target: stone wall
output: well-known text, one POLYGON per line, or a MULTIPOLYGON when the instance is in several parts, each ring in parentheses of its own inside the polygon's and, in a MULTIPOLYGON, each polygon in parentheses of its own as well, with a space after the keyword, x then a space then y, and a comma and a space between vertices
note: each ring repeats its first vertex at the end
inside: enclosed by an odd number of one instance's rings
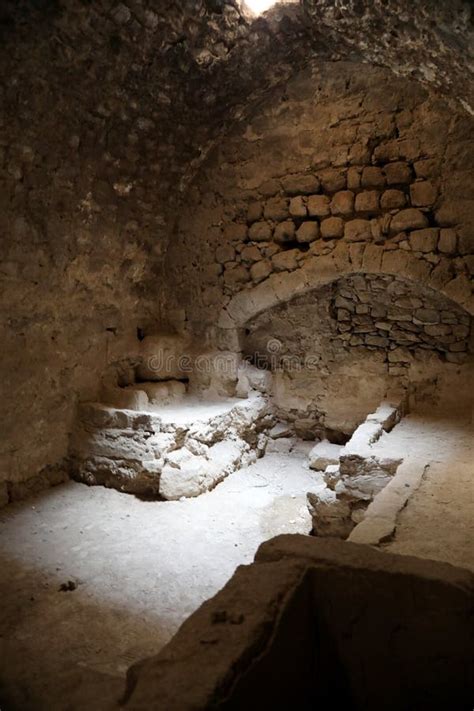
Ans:
POLYGON ((467 395, 465 386, 472 362, 471 347, 471 318, 464 310, 436 292, 399 278, 366 274, 359 274, 338 280, 327 286, 269 309, 248 322, 242 342, 245 356, 255 364, 273 371, 274 402, 281 417, 292 420, 303 417, 312 418, 322 426, 349 434, 379 402, 390 388, 409 388, 412 398, 428 398, 431 405, 449 400, 449 389, 455 387, 458 404, 467 395))
MULTIPOLYGON (((414 84, 398 80, 384 70, 337 63, 308 68, 290 81, 283 93, 262 105, 245 128, 233 134, 210 156, 188 196, 187 210, 181 218, 168 254, 168 265, 174 289, 169 299, 169 307, 181 307, 187 328, 201 342, 238 350, 243 347, 245 329, 259 313, 346 274, 398 274, 413 284, 398 296, 412 298, 414 306, 399 312, 399 320, 382 317, 384 303, 378 303, 380 316, 367 314, 356 292, 360 286, 362 299, 378 302, 371 289, 384 290, 384 281, 347 284, 354 307, 337 309, 336 344, 351 355, 354 380, 368 373, 404 375, 403 350, 418 342, 418 351, 436 351, 435 363, 445 360, 458 365, 467 349, 468 315, 474 308, 471 283, 474 270, 474 194, 470 177, 472 121, 456 112, 452 106, 414 84), (431 323, 425 307, 432 299, 434 311, 441 306, 435 292, 444 294, 451 323, 431 323), (420 302, 415 283, 429 287, 420 302), (401 358, 387 362, 386 348, 401 358)), ((385 394, 374 379, 370 384, 376 391, 364 416, 385 394)), ((423 355, 420 371, 424 370, 427 353, 423 355)))
MULTIPOLYGON (((380 23, 379 11, 371 2, 348 6, 344 21, 350 21, 350 31, 333 15, 332 3, 309 0, 252 21, 234 0, 195 0, 185 3, 169 0, 164 7, 150 0, 88 3, 23 0, 5 0, 0 9, 3 80, 0 154, 1 208, 0 214, 2 277, 3 410, 0 479, 20 483, 62 459, 77 400, 88 400, 98 392, 100 377, 110 364, 135 358, 137 335, 154 332, 163 321, 164 283, 163 261, 180 201, 189 201, 188 183, 213 147, 233 123, 244 125, 260 101, 301 69, 312 55, 332 60, 347 57, 386 63, 401 74, 409 75, 413 63, 423 68, 418 78, 450 93, 471 111, 473 87, 464 70, 470 35, 468 6, 460 0, 448 11, 436 7, 437 22, 426 24, 424 2, 413 11, 413 30, 407 35, 399 29, 399 2, 384 9, 384 32, 374 31, 370 49, 367 45, 368 22, 380 23)), ((193 290, 211 280, 204 299, 217 305, 213 273, 223 267, 205 256, 203 278, 189 280, 193 290)), ((168 321, 202 317, 182 310, 183 291, 177 289, 173 312, 165 310, 168 321)), ((186 280, 202 241, 200 225, 214 223, 200 214, 193 230, 196 243, 191 249, 186 280)), ((234 138, 223 146, 222 168, 227 172, 233 160, 234 138)), ((267 171, 272 178, 281 153, 274 135, 268 134, 274 159, 267 171)), ((256 123, 237 158, 243 162, 255 138, 261 144, 256 123)), ((297 152, 310 150, 310 132, 304 128, 297 152)), ((454 142, 465 135, 462 122, 455 125, 454 142)), ((226 215, 226 222, 233 223, 243 208, 226 215)), ((460 164, 470 154, 459 152, 460 164)), ((335 94, 345 91, 343 81, 335 94)), ((213 205, 212 193, 205 208, 213 205)))

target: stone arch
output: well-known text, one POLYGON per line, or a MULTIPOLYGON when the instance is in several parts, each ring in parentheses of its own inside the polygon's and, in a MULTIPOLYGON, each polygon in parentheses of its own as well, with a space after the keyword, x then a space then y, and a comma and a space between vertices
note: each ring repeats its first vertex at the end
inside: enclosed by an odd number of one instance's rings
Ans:
POLYGON ((474 301, 469 280, 464 274, 453 275, 451 260, 443 257, 435 267, 425 260, 419 259, 414 254, 404 250, 388 250, 381 246, 373 244, 349 244, 341 242, 330 255, 308 258, 302 266, 294 271, 273 274, 265 280, 252 288, 238 292, 221 312, 218 325, 221 329, 238 331, 250 320, 264 311, 300 295, 306 294, 345 276, 362 272, 392 276, 399 276, 442 294, 461 307, 470 315, 474 315, 474 301))

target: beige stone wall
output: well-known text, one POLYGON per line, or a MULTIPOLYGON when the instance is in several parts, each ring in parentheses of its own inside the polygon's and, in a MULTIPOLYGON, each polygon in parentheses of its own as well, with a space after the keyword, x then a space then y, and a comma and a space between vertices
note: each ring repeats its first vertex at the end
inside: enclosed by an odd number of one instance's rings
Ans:
POLYGON ((387 392, 395 387, 408 388, 413 399, 424 400, 432 407, 446 404, 448 387, 453 388, 459 404, 468 395, 467 382, 472 360, 469 350, 471 346, 471 318, 464 310, 436 292, 399 278, 368 274, 340 278, 326 286, 268 309, 248 322, 242 340, 245 357, 252 362, 273 372, 273 399, 281 417, 292 420, 311 418, 325 428, 350 434, 369 412, 374 411, 387 392))
MULTIPOLYGON (((262 104, 246 127, 230 136, 208 159, 190 193, 169 249, 167 271, 170 276, 169 305, 184 309, 189 330, 200 344, 214 343, 221 348, 241 349, 244 329, 259 313, 350 274, 383 274, 398 276, 442 295, 462 309, 458 313, 473 312, 472 277, 474 270, 474 191, 471 178, 473 122, 435 94, 429 94, 418 85, 398 79, 383 69, 335 63, 311 67, 291 80, 285 90, 262 104)), ((366 335, 370 342, 346 339, 346 349, 375 348, 360 358, 359 371, 364 372, 364 362, 377 362, 377 340, 386 337, 378 328, 366 335)), ((460 359, 455 340, 435 357, 455 364, 460 359)), ((339 340, 345 327, 341 312, 339 340)), ((389 367, 394 376, 398 366, 395 362, 389 367)), ((388 372, 386 355, 382 367, 388 372)))

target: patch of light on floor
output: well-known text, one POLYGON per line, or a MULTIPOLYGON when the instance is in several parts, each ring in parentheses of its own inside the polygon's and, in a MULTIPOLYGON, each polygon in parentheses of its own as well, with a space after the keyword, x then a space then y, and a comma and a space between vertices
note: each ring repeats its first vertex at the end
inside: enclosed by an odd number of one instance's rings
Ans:
MULTIPOLYGON (((244 0, 243 4, 244 4, 247 9, 255 15, 260 15, 272 7, 277 4, 278 0, 244 0)), ((299 2, 299 0, 283 0, 283 4, 288 4, 292 3, 299 2)), ((279 1, 282 2, 282 0, 279 1)))
POLYGON ((274 0, 246 0, 246 4, 253 13, 258 15, 264 12, 269 9, 276 4, 274 0))

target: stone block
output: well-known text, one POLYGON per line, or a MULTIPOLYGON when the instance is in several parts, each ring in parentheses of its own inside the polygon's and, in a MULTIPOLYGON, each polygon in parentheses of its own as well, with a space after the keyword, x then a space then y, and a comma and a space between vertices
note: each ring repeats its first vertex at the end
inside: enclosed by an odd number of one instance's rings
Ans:
POLYGON ((291 198, 289 206, 289 213, 291 217, 296 218, 303 218, 307 216, 307 208, 302 196, 291 198))
POLYGON ((415 208, 408 208, 397 213, 392 219, 390 225, 390 234, 397 234, 404 231, 422 229, 428 227, 428 219, 421 211, 415 208))
POLYGON ((331 215, 330 204, 330 200, 328 196, 324 195, 313 195, 308 198, 307 205, 308 212, 309 216, 322 218, 331 215))
POLYGON ((394 189, 390 189, 383 192, 380 200, 380 204, 381 208, 385 210, 398 209, 405 207, 406 203, 406 198, 405 194, 400 190, 394 189))
POLYGON ((371 213, 379 211, 379 191, 363 191, 357 195, 355 201, 355 212, 367 212, 371 213))
POLYGON ((264 210, 264 216, 266 220, 271 220, 277 222, 285 221, 288 217, 288 199, 276 197, 272 198, 265 203, 264 210))
POLYGON ((293 196, 301 194, 302 195, 308 195, 317 192, 320 188, 320 182, 317 177, 311 174, 297 174, 285 176, 282 180, 282 185, 284 190, 288 195, 293 196))
POLYGON ((262 257, 260 250, 256 245, 251 245, 243 248, 241 253, 241 257, 244 262, 248 262, 250 263, 259 261, 262 257))
POLYGON ((386 181, 385 176, 381 168, 374 166, 368 166, 363 168, 361 182, 362 187, 383 187, 386 181))
POLYGON ((246 240, 247 236, 247 225, 240 223, 230 223, 226 225, 225 224, 223 232, 225 241, 238 242, 242 242, 246 240))
POLYGON ((247 397, 252 390, 265 394, 270 393, 272 386, 272 372, 258 368, 245 361, 239 366, 238 372, 237 395, 239 397, 247 397))
POLYGON ((350 190, 338 191, 340 192, 335 193, 331 201, 330 208, 332 214, 337 216, 342 215, 347 216, 352 214, 354 209, 354 195, 350 190))
POLYGON ((301 252, 297 249, 293 249, 291 250, 283 251, 277 254, 272 257, 272 264, 275 271, 290 271, 295 269, 298 267, 298 263, 297 259, 301 256, 301 252))
POLYGON ((295 240, 295 225, 292 220, 288 220, 278 224, 275 228, 273 236, 274 241, 280 244, 291 242, 295 240))
POLYGON ((323 189, 327 192, 332 193, 345 189, 346 185, 346 171, 343 169, 329 168, 320 172, 319 176, 323 189))
POLYGON ((321 232, 322 239, 337 239, 342 237, 344 233, 344 223, 342 219, 338 217, 329 217, 322 220, 320 228, 321 232))
POLYGON ((272 228, 268 223, 263 221, 259 221, 254 223, 249 229, 249 236, 250 240, 255 242, 270 241, 272 238, 272 228))
POLYGON ((267 259, 255 263, 251 266, 250 271, 251 280, 257 283, 265 279, 271 274, 272 270, 272 263, 267 259))
POLYGON ((339 465, 339 458, 342 447, 341 445, 333 444, 327 440, 323 440, 317 443, 312 449, 309 454, 309 464, 310 468, 319 471, 323 471, 330 465, 339 465))
POLYGON ((277 180, 273 179, 269 179, 260 184, 258 188, 258 192, 264 197, 270 197, 275 195, 280 192, 281 186, 277 180))
POLYGON ((427 228, 425 229, 417 230, 410 233, 409 238, 409 242, 412 250, 426 253, 435 251, 438 243, 439 229, 435 228, 427 228))
POLYGON ((269 436, 271 439, 290 438, 293 434, 293 430, 288 422, 277 422, 274 426, 269 432, 269 436))
POLYGON ((263 214, 263 206, 261 202, 254 202, 250 203, 247 209, 247 220, 250 224, 257 221, 260 220, 263 214))
POLYGON ((205 456, 195 456, 186 449, 186 457, 182 457, 177 466, 176 457, 183 450, 178 450, 168 455, 168 458, 174 456, 173 463, 165 464, 162 470, 160 478, 159 490, 162 497, 168 500, 176 500, 182 497, 192 497, 197 496, 206 489, 206 478, 215 473, 210 471, 211 465, 205 456))
POLYGON ((344 229, 344 238, 349 241, 354 242, 360 242, 371 241, 372 236, 371 231, 370 221, 362 219, 356 219, 346 222, 344 229))
POLYGON ((326 537, 347 538, 354 526, 351 520, 351 509, 349 503, 338 498, 335 492, 327 488, 316 494, 311 492, 307 494, 307 498, 308 508, 313 521, 313 531, 319 537, 326 537))
POLYGON ((438 246, 438 250, 443 253, 448 254, 452 254, 456 253, 457 243, 457 235, 454 229, 445 228, 440 230, 438 246))
POLYGON ((468 302, 472 293, 472 285, 470 279, 464 274, 459 274, 446 285, 443 289, 444 294, 459 304, 463 304, 468 302))
POLYGON ((409 184, 412 179, 412 171, 410 167, 406 162, 398 161, 399 162, 390 163, 385 166, 384 170, 387 182, 388 185, 409 184))
POLYGON ((437 190, 433 184, 429 181, 414 182, 410 187, 410 196, 412 205, 418 207, 424 207, 431 206, 435 203, 437 195, 437 190))
POLYGON ((414 313, 414 322, 417 323, 418 322, 422 324, 435 324, 439 323, 440 319, 440 315, 438 311, 434 309, 424 308, 416 309, 414 313))
POLYGON ((315 221, 306 221, 301 224, 296 233, 296 238, 298 242, 303 243, 310 243, 319 238, 319 224, 315 221))
POLYGON ((361 169, 354 167, 349 167, 347 174, 347 188, 350 190, 356 190, 360 188, 361 184, 361 169))
POLYGON ((224 273, 224 283, 228 286, 235 286, 246 283, 249 279, 249 272, 247 268, 241 265, 230 268, 231 269, 227 268, 224 273))
POLYGON ((231 244, 225 244, 220 246, 216 249, 215 256, 217 262, 222 264, 231 261, 235 260, 235 250, 231 244))

